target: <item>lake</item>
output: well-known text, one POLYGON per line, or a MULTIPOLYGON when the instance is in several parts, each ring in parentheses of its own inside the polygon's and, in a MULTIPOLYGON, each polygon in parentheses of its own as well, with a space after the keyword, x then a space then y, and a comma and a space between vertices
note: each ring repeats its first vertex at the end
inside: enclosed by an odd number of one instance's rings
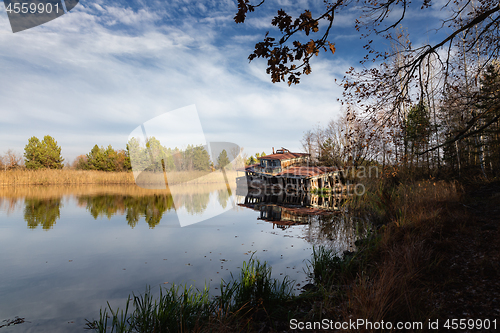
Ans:
POLYGON ((123 307, 129 294, 143 294, 148 285, 155 291, 173 284, 189 284, 201 289, 208 283, 212 294, 217 294, 221 279, 229 280, 231 272, 237 277, 243 261, 248 260, 253 253, 254 257, 267 262, 272 266, 273 277, 281 279, 286 275, 295 280, 295 293, 309 280, 305 272, 306 260, 310 259, 313 245, 325 245, 339 252, 354 250, 354 241, 366 234, 366 222, 348 216, 326 198, 308 197, 308 207, 303 209, 304 201, 292 205, 282 198, 241 196, 221 185, 214 184, 193 188, 177 187, 173 196, 160 191, 141 189, 135 186, 26 187, 0 188, 0 327, 6 319, 25 318, 25 323, 0 328, 1 332, 84 332, 85 319, 98 319, 100 309, 109 302, 113 308, 123 307))

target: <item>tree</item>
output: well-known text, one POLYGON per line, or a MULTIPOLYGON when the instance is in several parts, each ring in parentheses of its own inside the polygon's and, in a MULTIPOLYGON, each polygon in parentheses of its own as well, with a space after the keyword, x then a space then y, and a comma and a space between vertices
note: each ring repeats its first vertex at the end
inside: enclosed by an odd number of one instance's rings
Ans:
POLYGON ((26 168, 35 170, 43 168, 56 169, 62 169, 64 160, 61 155, 61 149, 53 137, 46 135, 41 142, 37 137, 32 137, 28 140, 28 144, 25 147, 25 151, 24 155, 26 168))
POLYGON ((86 170, 115 171, 127 171, 131 170, 130 151, 130 146, 134 143, 129 143, 127 146, 127 150, 114 150, 110 144, 106 149, 95 145, 87 155, 82 155, 78 156, 74 163, 74 167, 77 169, 86 170))
POLYGON ((43 153, 44 153, 42 147, 40 140, 34 136, 28 140, 28 144, 25 147, 25 151, 24 155, 25 159, 25 166, 29 169, 35 169, 33 170, 44 168, 41 162, 43 153))
POLYGON ((17 153, 10 149, 8 149, 4 156, 0 156, 0 165, 4 171, 8 170, 9 169, 16 169, 22 167, 23 158, 17 153))
MULTIPOLYGON (((429 143, 430 129, 431 127, 430 122, 430 118, 427 107, 423 103, 419 103, 411 108, 407 116, 405 130, 406 128, 406 141, 410 144, 411 150, 411 156, 417 154, 426 149, 429 143)), ((417 167, 418 165, 418 155, 417 157, 417 167)))
POLYGON ((105 156, 103 147, 99 148, 100 147, 96 144, 87 155, 87 161, 89 170, 103 170, 103 172, 106 168, 105 156))
POLYGON ((207 151, 203 146, 197 146, 193 148, 193 166, 194 170, 203 171, 211 170, 210 169, 210 156, 207 151))
MULTIPOLYGON (((326 1, 321 12, 313 17, 311 10, 303 10, 295 19, 281 8, 270 22, 279 32, 280 37, 273 37, 267 32, 262 41, 257 43, 253 52, 248 57, 250 61, 259 58, 267 59, 267 72, 271 77, 272 82, 286 81, 289 85, 299 83, 301 74, 310 74, 312 70, 310 62, 314 55, 318 56, 321 50, 328 51, 334 54, 336 50, 335 45, 330 39, 336 35, 333 24, 336 17, 354 12, 359 14, 355 28, 367 42, 365 43, 366 55, 359 60, 364 67, 360 72, 353 68, 349 69, 342 83, 344 90, 343 101, 353 104, 359 104, 370 117, 381 116, 380 109, 386 110, 384 116, 376 126, 380 127, 401 111, 400 106, 405 103, 412 103, 411 99, 417 99, 417 103, 428 99, 426 85, 427 76, 425 71, 432 57, 437 63, 438 75, 445 79, 441 87, 444 93, 448 87, 446 81, 453 76, 453 69, 450 63, 455 54, 475 52, 477 56, 477 65, 472 68, 469 77, 479 77, 483 69, 500 55, 500 6, 498 0, 454 1, 445 1, 440 3, 440 12, 446 15, 440 28, 442 37, 435 42, 413 47, 411 42, 401 44, 399 27, 406 19, 410 10, 425 11, 438 4, 436 0, 424 0, 420 2, 385 0, 355 0, 351 1, 339 0, 326 1), (373 41, 377 36, 401 46, 391 52, 376 49, 376 45, 384 45, 373 41), (395 67, 388 65, 395 58, 401 59, 395 67), (383 61, 379 68, 373 68, 371 62, 383 61)), ((467 125, 442 144, 434 144, 432 150, 483 130, 492 124, 485 123, 486 127, 477 125, 481 115, 468 115, 467 125)), ((236 23, 243 23, 249 13, 265 4, 267 0, 262 0, 257 4, 253 4, 248 0, 238 0, 238 10, 234 18, 236 23)))
POLYGON ((78 155, 72 165, 73 168, 79 170, 86 170, 89 168, 88 165, 87 156, 85 155, 78 155))
POLYGON ((227 153, 225 149, 223 149, 219 155, 217 159, 217 168, 220 169, 227 167, 230 163, 230 161, 227 155, 227 153))

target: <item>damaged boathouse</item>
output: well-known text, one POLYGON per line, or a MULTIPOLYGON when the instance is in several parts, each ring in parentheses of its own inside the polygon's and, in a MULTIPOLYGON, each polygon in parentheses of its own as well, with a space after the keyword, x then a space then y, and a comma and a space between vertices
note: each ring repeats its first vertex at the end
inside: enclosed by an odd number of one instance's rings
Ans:
POLYGON ((239 185, 246 183, 249 189, 254 188, 269 189, 273 190, 280 189, 289 192, 309 192, 317 189, 338 190, 342 190, 343 187, 340 174, 340 170, 334 167, 330 167, 310 166, 310 155, 305 153, 293 153, 284 148, 277 150, 275 154, 273 149, 273 154, 260 157, 260 163, 247 166, 244 168, 245 176, 237 179, 239 185))

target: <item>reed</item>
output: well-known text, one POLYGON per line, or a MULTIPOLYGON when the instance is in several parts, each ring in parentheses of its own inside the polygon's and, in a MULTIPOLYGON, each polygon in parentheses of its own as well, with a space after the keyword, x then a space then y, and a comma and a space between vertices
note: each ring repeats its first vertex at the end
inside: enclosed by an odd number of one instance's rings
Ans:
POLYGON ((134 184, 135 181, 132 173, 126 172, 112 172, 62 169, 62 170, 45 169, 41 170, 25 170, 9 170, 0 172, 0 186, 38 185, 66 185, 70 184, 74 185, 93 184, 134 184))
MULTIPOLYGON (((111 172, 87 170, 81 170, 63 169, 59 170, 49 169, 36 170, 19 169, 15 170, 0 171, 0 186, 40 185, 106 185, 127 184, 131 185, 136 183, 132 172, 111 172)), ((220 171, 211 172, 209 173, 201 171, 185 172, 180 171, 178 172, 168 172, 168 185, 184 183, 194 184, 213 183, 224 183, 225 180, 220 171)), ((237 171, 227 171, 226 175, 230 183, 235 183, 237 175, 237 171)), ((157 178, 151 177, 153 183, 157 178)), ((147 174, 145 174, 146 178, 147 183, 147 174)))
POLYGON ((330 285, 341 276, 345 269, 345 261, 340 258, 334 251, 323 246, 313 246, 312 259, 307 260, 306 267, 309 276, 314 279, 314 282, 318 285, 330 285))
POLYGON ((221 296, 210 298, 208 285, 202 291, 186 285, 174 285, 167 289, 160 289, 159 297, 155 298, 149 287, 143 295, 129 297, 124 310, 113 310, 108 302, 107 308, 101 309, 99 319, 91 321, 87 320, 86 327, 100 333, 113 332, 121 333, 136 332, 188 332, 210 330, 218 331, 221 325, 236 322, 235 326, 241 326, 242 321, 245 327, 257 310, 262 310, 271 316, 288 300, 292 298, 293 281, 286 278, 282 281, 271 278, 271 268, 252 256, 248 261, 243 263, 240 276, 236 279, 232 278, 230 282, 221 281, 221 296), (135 309, 129 314, 129 308, 135 309), (214 322, 218 324, 214 330, 214 322))
MULTIPOLYGON (((455 207, 461 199, 462 191, 459 184, 430 180, 400 184, 389 184, 382 182, 373 185, 367 196, 356 202, 358 206, 372 212, 380 224, 378 230, 366 239, 355 242, 359 249, 349 263, 350 269, 339 270, 343 280, 349 287, 343 294, 340 309, 343 318, 362 318, 372 322, 389 321, 425 322, 434 315, 434 309, 429 306, 433 294, 429 286, 429 279, 436 271, 440 261, 439 256, 433 245, 442 242, 443 229, 460 222, 451 206, 455 207)), ((332 315, 339 312, 339 303, 331 306, 326 311, 332 315)), ((341 267, 345 267, 346 263, 341 263, 341 267)), ((325 260, 318 256, 318 261, 325 260)))
POLYGON ((134 184, 110 185, 91 184, 79 185, 32 185, 6 186, 0 187, 0 198, 36 198, 40 199, 59 198, 65 196, 77 196, 100 195, 104 194, 111 195, 119 195, 136 197, 139 196, 164 195, 169 195, 173 192, 177 194, 197 194, 208 193, 219 190, 227 190, 226 184, 220 183, 211 183, 209 184, 183 184, 173 185, 166 189, 148 189, 142 188, 134 184))

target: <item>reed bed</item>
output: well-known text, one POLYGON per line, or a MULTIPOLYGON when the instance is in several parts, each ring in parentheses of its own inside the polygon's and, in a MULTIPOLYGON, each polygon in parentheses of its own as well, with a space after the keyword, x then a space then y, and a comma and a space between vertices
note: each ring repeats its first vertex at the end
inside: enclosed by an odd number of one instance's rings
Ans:
MULTIPOLYGON (((40 185, 108 185, 127 184, 131 185, 136 183, 132 172, 112 172, 85 170, 73 170, 69 169, 55 170, 50 169, 36 170, 29 170, 24 169, 20 170, 9 170, 0 172, 0 186, 40 185)), ((191 172, 168 172, 168 185, 184 183, 196 184, 209 183, 223 183, 225 180, 220 171, 210 172, 195 171, 191 172)), ((237 175, 237 171, 226 171, 226 176, 229 182, 235 182, 237 175)))
POLYGON ((59 198, 65 196, 72 196, 111 195, 134 196, 132 197, 159 195, 169 195, 173 192, 177 194, 198 194, 209 193, 219 190, 227 190, 226 184, 218 183, 211 183, 209 184, 183 184, 173 185, 166 189, 148 189, 142 188, 136 185, 94 185, 90 184, 84 185, 30 185, 8 186, 0 187, 0 198, 10 199, 35 198, 42 199, 59 198))
POLYGON ((59 170, 46 169, 42 170, 11 170, 0 172, 0 186, 38 185, 73 185, 96 184, 135 184, 134 175, 129 172, 107 172, 99 171, 77 170, 71 170, 65 169, 59 170))
MULTIPOLYGON (((366 239, 357 242, 358 252, 340 266, 345 269, 336 271, 343 277, 342 282, 348 281, 349 288, 343 295, 343 304, 340 311, 343 318, 363 318, 372 322, 388 321, 425 322, 435 316, 434 309, 430 306, 432 299, 432 290, 429 286, 429 281, 436 272, 440 261, 440 254, 432 244, 447 242, 442 239, 443 230, 451 225, 460 224, 467 215, 462 212, 458 213, 461 217, 457 216, 456 208, 462 198, 463 191, 459 185, 453 182, 426 180, 403 184, 386 183, 382 181, 371 188, 371 192, 359 202, 364 209, 370 210, 378 217, 379 229, 366 239)), ((339 313, 338 303, 326 311, 339 313)), ((369 328, 362 331, 376 331, 369 328)))
POLYGON ((159 297, 154 297, 149 286, 143 295, 135 295, 129 296, 124 309, 114 309, 109 305, 100 311, 100 315, 98 320, 87 321, 87 328, 99 333, 112 332, 122 333, 135 332, 181 332, 214 331, 220 332, 222 328, 231 331, 251 330, 253 320, 257 318, 262 321, 262 316, 271 321, 282 317, 288 311, 284 306, 287 301, 293 299, 292 293, 294 281, 285 278, 281 282, 271 277, 271 269, 266 262, 262 263, 252 255, 248 262, 244 262, 239 276, 228 281, 222 280, 220 286, 220 295, 216 297, 209 297, 209 285, 202 290, 198 290, 186 285, 179 286, 175 285, 166 289, 160 288, 159 297))

